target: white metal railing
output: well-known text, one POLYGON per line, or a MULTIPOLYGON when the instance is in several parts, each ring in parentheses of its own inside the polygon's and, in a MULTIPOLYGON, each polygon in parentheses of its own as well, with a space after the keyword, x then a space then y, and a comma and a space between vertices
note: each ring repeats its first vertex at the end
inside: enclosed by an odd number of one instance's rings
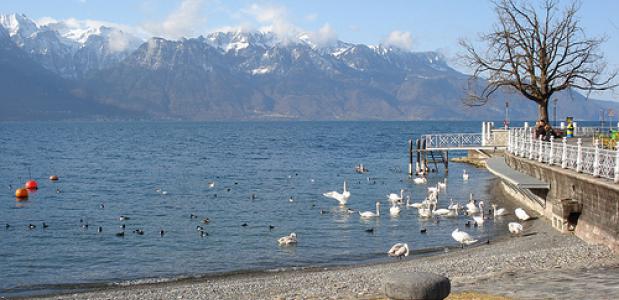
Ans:
MULTIPOLYGON (((593 146, 589 147, 583 146, 581 138, 577 138, 577 145, 569 144, 567 138, 563 138, 560 142, 556 142, 553 137, 548 141, 543 141, 542 137, 534 138, 534 129, 529 127, 522 128, 509 128, 507 151, 517 156, 533 160, 551 165, 556 165, 566 169, 571 169, 581 173, 589 174, 595 177, 600 177, 610 179, 619 184, 619 141, 616 145, 616 150, 602 149, 598 140, 594 140, 593 146)), ((580 134, 590 133, 595 134, 601 132, 597 128, 587 129, 588 127, 580 127, 580 134)))
POLYGON ((481 147, 482 143, 482 134, 478 133, 454 133, 452 134, 430 134, 422 136, 422 139, 425 139, 426 148, 462 148, 481 147))

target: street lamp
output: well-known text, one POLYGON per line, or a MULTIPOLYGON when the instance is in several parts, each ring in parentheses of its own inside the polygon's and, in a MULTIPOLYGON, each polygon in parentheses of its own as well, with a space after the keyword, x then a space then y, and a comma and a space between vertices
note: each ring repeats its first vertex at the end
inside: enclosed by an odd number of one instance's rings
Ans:
POLYGON ((555 97, 553 100, 553 127, 555 127, 557 126, 556 121, 557 123, 557 104, 558 98, 555 97))

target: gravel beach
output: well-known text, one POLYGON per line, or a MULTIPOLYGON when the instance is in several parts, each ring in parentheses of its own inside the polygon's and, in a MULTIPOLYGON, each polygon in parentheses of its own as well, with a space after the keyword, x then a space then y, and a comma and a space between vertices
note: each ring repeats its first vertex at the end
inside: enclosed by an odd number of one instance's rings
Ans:
MULTIPOLYGON (((382 279, 401 272, 422 271, 438 273, 450 278, 454 292, 472 291, 505 296, 517 299, 614 299, 619 293, 619 258, 604 246, 589 245, 574 236, 557 233, 542 219, 525 222, 525 234, 520 237, 507 237, 488 243, 482 241, 477 244, 463 249, 453 248, 434 256, 425 256, 412 255, 401 261, 361 266, 240 274, 183 280, 175 282, 147 284, 99 289, 80 293, 41 297, 45 299, 374 299, 382 297, 382 279)), ((501 198, 495 190, 494 195, 501 198)))

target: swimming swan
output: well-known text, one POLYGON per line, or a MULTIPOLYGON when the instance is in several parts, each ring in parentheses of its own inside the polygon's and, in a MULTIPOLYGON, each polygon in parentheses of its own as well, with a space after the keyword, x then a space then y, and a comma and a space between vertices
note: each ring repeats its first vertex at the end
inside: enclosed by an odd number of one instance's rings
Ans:
POLYGON ((297 243, 297 238, 296 233, 292 232, 290 235, 282 237, 278 239, 278 244, 281 246, 285 246, 292 245, 297 243))
POLYGON ((332 191, 324 193, 322 194, 326 197, 332 198, 336 200, 341 204, 339 205, 346 205, 347 202, 350 197, 351 193, 348 189, 348 185, 347 181, 344 181, 343 187, 343 191, 344 192, 340 193, 336 191, 332 191))
POLYGON ((368 211, 363 212, 359 212, 360 217, 363 218, 370 218, 379 217, 380 215, 380 202, 376 202, 376 212, 368 211))

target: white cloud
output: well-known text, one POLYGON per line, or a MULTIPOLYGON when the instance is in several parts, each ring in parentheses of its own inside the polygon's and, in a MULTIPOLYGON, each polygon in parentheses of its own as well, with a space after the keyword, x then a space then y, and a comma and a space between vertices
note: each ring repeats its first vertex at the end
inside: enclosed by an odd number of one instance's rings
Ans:
POLYGON ((322 26, 322 27, 317 30, 319 31, 314 32, 310 35, 312 39, 312 43, 313 41, 317 46, 322 47, 330 45, 336 42, 337 40, 337 35, 336 33, 328 23, 327 23, 322 26))
POLYGON ((192 37, 203 33, 206 25, 206 18, 202 13, 202 9, 204 5, 204 0, 183 0, 179 6, 179 7, 169 14, 163 22, 157 23, 150 23, 144 24, 144 28, 152 33, 166 38, 177 39, 185 37, 192 37))
POLYGON ((293 40, 301 30, 288 20, 288 13, 285 7, 281 6, 253 4, 241 12, 252 17, 260 24, 259 30, 263 32, 271 32, 275 34, 282 43, 286 44, 293 40))
POLYGON ((312 22, 316 20, 318 16, 318 14, 314 13, 310 14, 309 14, 304 17, 305 19, 306 20, 312 22))
POLYGON ((129 36, 119 31, 113 31, 109 36, 109 41, 108 39, 109 46, 111 51, 118 52, 124 51, 128 48, 130 44, 130 40, 129 36))
POLYGON ((59 21, 51 17, 43 17, 33 21, 39 26, 43 26, 47 25, 51 23, 56 23, 59 21))
POLYGON ((406 50, 411 50, 413 42, 412 36, 410 32, 405 32, 396 30, 391 32, 383 42, 384 45, 389 46, 395 47, 406 50))

